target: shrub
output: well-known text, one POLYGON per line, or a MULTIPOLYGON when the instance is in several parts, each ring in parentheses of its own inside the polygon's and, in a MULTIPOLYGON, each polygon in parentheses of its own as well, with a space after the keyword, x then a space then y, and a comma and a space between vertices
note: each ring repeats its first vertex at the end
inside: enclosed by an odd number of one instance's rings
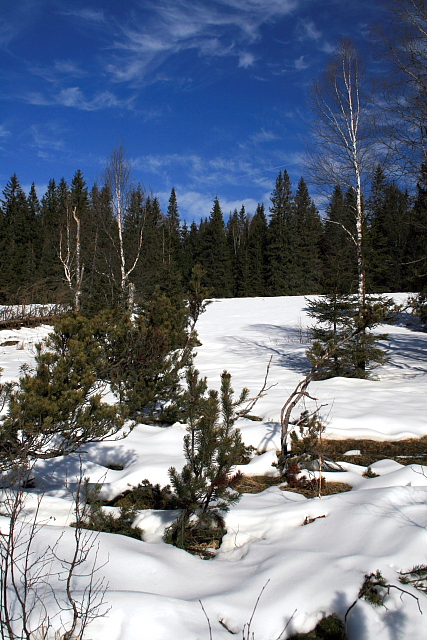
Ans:
POLYGON ((78 521, 72 525, 85 529, 102 532, 122 535, 141 540, 144 532, 138 527, 133 527, 132 525, 137 515, 137 508, 129 505, 123 505, 120 508, 118 517, 114 514, 105 512, 99 499, 99 494, 101 486, 97 485, 93 488, 89 487, 88 480, 85 480, 84 489, 84 493, 86 497, 86 502, 79 515, 78 521))
POLYGON ((163 487, 158 484, 152 485, 148 480, 144 480, 143 482, 125 492, 110 503, 116 506, 126 507, 125 506, 134 508, 138 510, 149 509, 155 509, 159 510, 176 509, 178 506, 176 499, 172 492, 170 485, 163 487))

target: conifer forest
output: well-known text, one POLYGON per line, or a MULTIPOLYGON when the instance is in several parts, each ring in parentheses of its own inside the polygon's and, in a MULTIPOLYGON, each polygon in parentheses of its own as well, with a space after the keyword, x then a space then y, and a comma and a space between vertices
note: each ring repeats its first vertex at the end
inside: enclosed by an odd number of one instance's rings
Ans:
MULTIPOLYGON (((140 256, 131 277, 139 302, 150 297, 156 288, 169 295, 180 296, 188 290, 193 268, 200 264, 201 282, 208 297, 243 297, 337 293, 351 294, 357 291, 357 268, 355 246, 350 235, 355 229, 354 204, 354 189, 336 185, 321 217, 312 199, 304 177, 294 187, 286 170, 279 173, 268 210, 261 203, 254 212, 246 212, 245 208, 223 213, 219 199, 214 200, 210 217, 190 224, 181 221, 176 193, 172 188, 168 209, 163 212, 155 195, 148 194, 139 186, 129 187, 123 218, 123 248, 130 264, 140 256)), ((0 300, 3 304, 64 302, 70 299, 71 288, 66 276, 66 259, 76 261, 77 219, 79 224, 80 264, 84 267, 81 296, 82 309, 89 311, 115 307, 121 296, 120 256, 111 188, 108 183, 88 186, 79 169, 68 185, 64 178, 50 180, 46 193, 39 196, 33 186, 28 196, 24 194, 16 174, 11 177, 3 193, 0 223, 0 300)), ((422 167, 414 193, 403 190, 378 165, 372 175, 364 203, 364 253, 368 292, 423 291, 427 283, 425 268, 425 248, 427 244, 427 171, 422 167)))

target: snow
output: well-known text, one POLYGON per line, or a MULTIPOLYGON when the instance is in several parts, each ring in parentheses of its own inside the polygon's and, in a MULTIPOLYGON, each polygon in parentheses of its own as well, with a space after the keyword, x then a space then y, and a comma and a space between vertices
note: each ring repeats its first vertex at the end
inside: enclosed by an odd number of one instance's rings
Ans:
MULTIPOLYGON (((363 478, 365 467, 347 462, 343 454, 342 471, 325 473, 325 478, 351 485, 350 492, 310 500, 275 485, 259 494, 245 494, 226 516, 227 533, 214 559, 208 562, 162 542, 163 529, 176 517, 176 511, 141 511, 134 524, 145 530, 143 541, 110 534, 99 534, 98 566, 108 585, 105 598, 110 611, 90 624, 85 637, 92 640, 208 640, 209 628, 199 600, 209 617, 213 640, 226 640, 232 632, 240 635, 264 586, 251 626, 255 640, 275 640, 291 619, 281 638, 313 628, 320 618, 335 611, 341 618, 357 596, 365 574, 380 570, 390 583, 398 585, 399 572, 427 562, 427 473, 418 465, 405 466, 388 459, 370 465, 378 477, 363 478)), ((307 327, 310 323, 302 297, 266 298, 214 300, 198 323, 200 342, 195 364, 212 388, 218 388, 222 370, 229 370, 236 394, 246 385, 255 396, 262 386, 269 360, 272 356, 268 386, 273 385, 252 411, 261 421, 239 420, 243 440, 262 454, 238 468, 247 475, 277 475, 273 466, 280 441, 280 408, 307 370, 307 327)), ((146 479, 153 483, 167 484, 169 467, 182 468, 184 425, 176 424, 168 428, 138 425, 126 439, 85 446, 82 454, 37 463, 33 490, 29 490, 23 516, 29 521, 35 514, 38 496, 43 493, 38 518, 43 525, 34 542, 41 550, 58 542, 58 558, 72 554, 74 530, 68 526, 73 520, 72 495, 80 465, 91 483, 103 482, 101 497, 109 499, 146 479), (108 468, 120 464, 122 471, 108 468)), ((311 384, 310 392, 318 400, 327 423, 327 438, 400 439, 427 435, 426 414, 427 334, 400 325, 377 329, 389 333, 390 362, 376 370, 377 380, 334 379, 311 384)), ((410 587, 404 587, 419 598, 423 616, 413 598, 392 589, 385 608, 376 608, 361 600, 348 615, 349 640, 425 638, 426 596, 410 587)), ((4 368, 2 381, 17 379, 20 365, 34 363, 35 346, 51 329, 46 325, 38 328, 0 331, 0 366, 4 368), (2 347, 2 343, 18 338, 19 345, 2 347)), ((87 577, 75 578, 76 592, 85 588, 87 577)), ((63 582, 54 583, 57 594, 64 590, 63 582)), ((1 530, 7 525, 6 517, 0 516, 1 530)))

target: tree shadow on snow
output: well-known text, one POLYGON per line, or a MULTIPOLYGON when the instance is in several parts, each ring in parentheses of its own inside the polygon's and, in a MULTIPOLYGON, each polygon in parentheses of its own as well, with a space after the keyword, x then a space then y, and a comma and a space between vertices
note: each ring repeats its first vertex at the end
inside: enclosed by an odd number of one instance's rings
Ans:
POLYGON ((414 370, 414 376, 423 373, 427 373, 427 332, 425 335, 405 334, 407 335, 391 334, 390 341, 387 345, 388 354, 391 360, 390 365, 402 369, 406 368, 414 370), (394 361, 394 355, 398 356, 399 361, 394 361), (409 360, 406 364, 402 362, 402 359, 409 360))
POLYGON ((263 453, 270 449, 269 445, 273 442, 275 438, 279 438, 280 442, 281 425, 277 422, 267 422, 262 425, 266 428, 266 432, 263 437, 260 441, 257 447, 257 450, 263 453))
MULTIPOLYGON (((349 638, 353 638, 359 640, 372 640, 368 634, 368 630, 366 621, 366 617, 363 611, 363 607, 359 607, 357 603, 350 612, 346 622, 346 629, 349 638)), ((344 622, 346 612, 347 612, 353 601, 348 599, 348 595, 341 591, 337 591, 334 599, 331 605, 331 610, 337 614, 340 619, 344 622)), ((355 594, 355 598, 357 595, 358 587, 356 587, 355 594)))
POLYGON ((111 466, 126 468, 138 459, 137 452, 132 449, 127 449, 119 444, 99 447, 96 443, 82 447, 82 452, 74 453, 61 457, 38 461, 35 468, 35 486, 41 491, 67 487, 71 492, 75 491, 79 482, 87 476, 91 477, 91 485, 103 482, 111 466))
POLYGON ((263 334, 262 337, 252 340, 248 337, 244 337, 228 336, 224 338, 230 352, 246 359, 257 358, 265 356, 266 360, 272 356, 274 364, 291 370, 298 373, 306 375, 310 369, 309 362, 305 354, 306 350, 309 346, 311 342, 307 342, 300 338, 300 332, 299 328, 293 327, 287 327, 265 324, 248 325, 247 330, 263 334))

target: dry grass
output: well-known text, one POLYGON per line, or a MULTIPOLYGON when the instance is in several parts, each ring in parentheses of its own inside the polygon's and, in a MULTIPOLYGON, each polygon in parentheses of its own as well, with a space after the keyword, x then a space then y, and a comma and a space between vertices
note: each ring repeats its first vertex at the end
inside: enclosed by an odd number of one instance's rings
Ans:
MULTIPOLYGON (((236 488, 241 493, 259 493, 272 486, 276 486, 280 485, 281 490, 299 493, 308 498, 318 497, 318 486, 310 488, 291 488, 285 484, 283 478, 278 477, 256 476, 250 477, 242 475, 236 488)), ((327 482, 323 480, 322 485, 322 495, 331 495, 344 492, 351 490, 351 486, 345 483, 339 482, 327 482)))
MULTIPOLYGON (((351 486, 345 483, 339 482, 327 482, 323 480, 322 483, 322 488, 321 495, 324 496, 337 494, 350 491, 352 488, 351 486)), ((288 491, 298 493, 303 495, 307 498, 313 498, 318 497, 319 493, 318 486, 316 486, 309 488, 291 488, 286 485, 280 487, 280 489, 284 491, 288 491)))
POLYGON ((379 442, 371 440, 323 440, 323 454, 326 459, 337 461, 341 460, 367 467, 377 461, 385 459, 393 459, 403 465, 414 464, 427 464, 427 436, 417 439, 410 439, 392 442, 392 441, 379 442), (352 456, 342 456, 345 452, 353 449, 360 450, 362 455, 352 456))
POLYGON ((236 483, 234 487, 239 493, 259 493, 272 486, 283 484, 283 478, 279 477, 259 476, 249 476, 241 475, 236 483))

